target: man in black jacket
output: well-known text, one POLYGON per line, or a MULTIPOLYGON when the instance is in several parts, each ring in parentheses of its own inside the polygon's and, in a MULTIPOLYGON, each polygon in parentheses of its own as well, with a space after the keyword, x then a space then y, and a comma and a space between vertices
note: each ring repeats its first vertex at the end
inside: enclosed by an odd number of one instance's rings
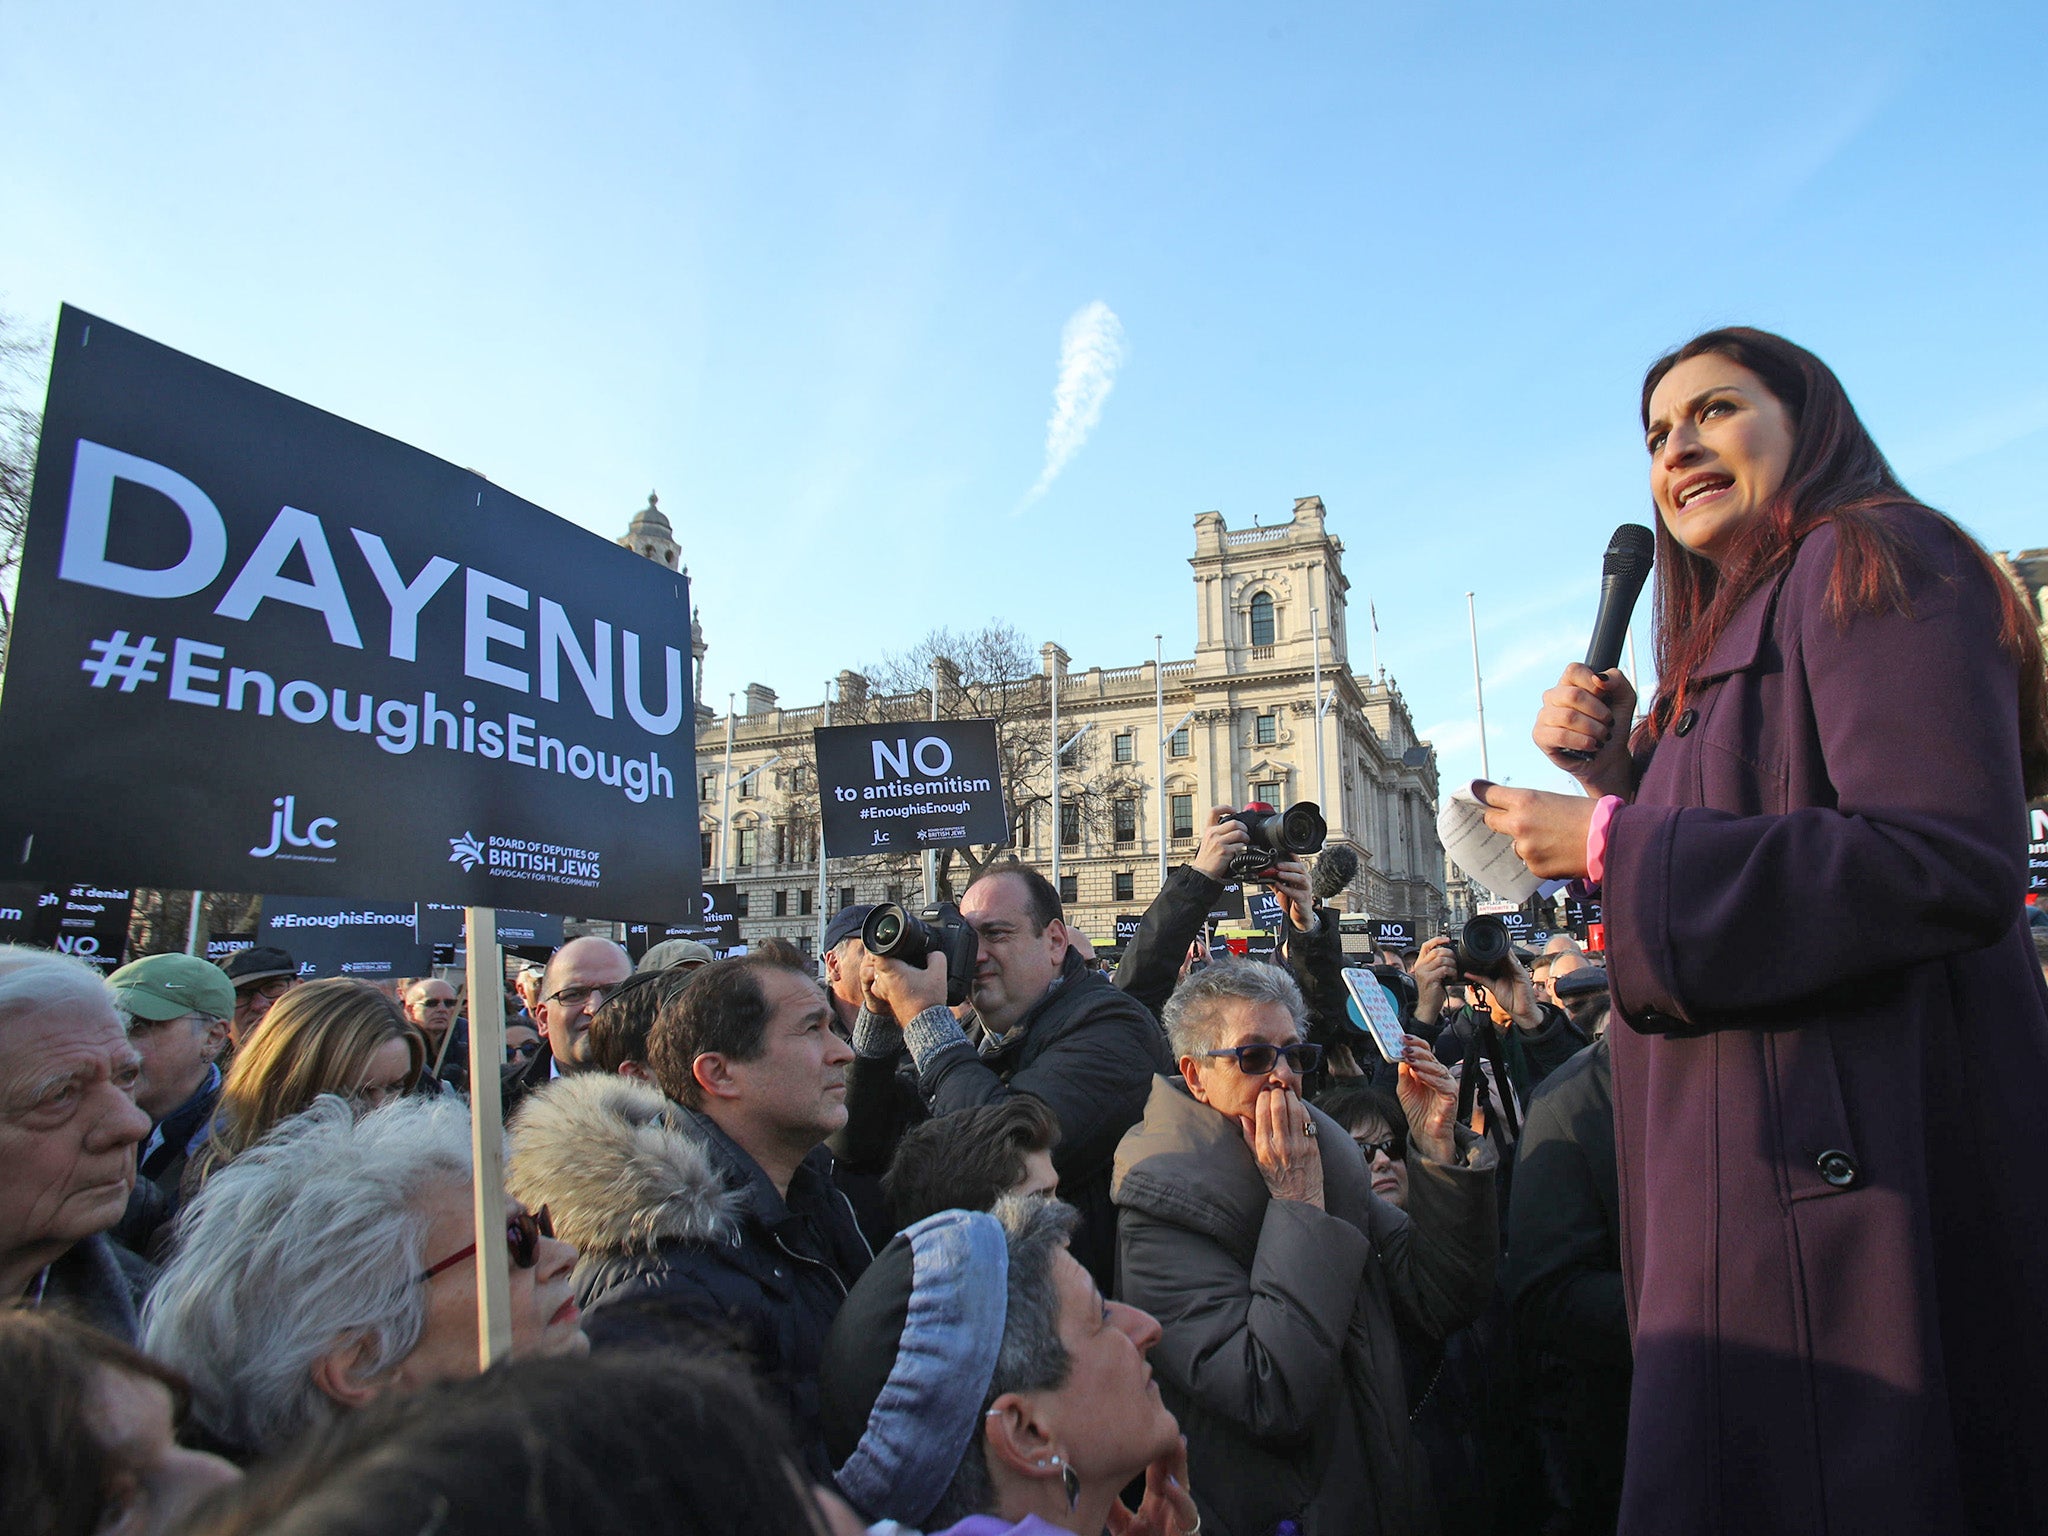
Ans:
POLYGON ((609 939, 587 935, 569 939, 553 953, 543 976, 537 1020, 544 1044, 528 1061, 502 1068, 501 1092, 508 1121, 527 1094, 563 1076, 589 1068, 588 1031, 599 1006, 633 975, 635 966, 625 950, 609 939))
POLYGON ((1084 1213, 1071 1250, 1107 1293, 1113 1280, 1116 1216, 1108 1194, 1111 1166, 1118 1141, 1142 1116, 1154 1076, 1173 1071, 1161 1027, 1143 1007, 1087 968, 1070 943, 1058 893, 1042 875, 1017 861, 986 867, 965 892, 960 909, 980 939, 970 1013, 958 1020, 946 1007, 946 963, 936 954, 921 968, 871 956, 865 960, 869 1001, 856 1023, 847 1101, 848 1123, 836 1147, 855 1169, 885 1169, 903 1131, 915 1121, 1028 1093, 1052 1108, 1062 1132, 1054 1157, 1062 1197, 1084 1213))
POLYGON ((508 1188, 536 1208, 546 1204, 558 1231, 582 1250, 574 1282, 594 1349, 632 1348, 713 1338, 738 1347, 786 1410, 814 1475, 825 1472, 816 1380, 825 1337, 850 1286, 871 1257, 847 1202, 834 1186, 824 1138, 843 1124, 846 1071, 853 1053, 835 1031, 825 994, 811 976, 762 957, 741 957, 708 964, 662 1001, 647 1042, 647 1061, 659 1090, 616 1074, 581 1072, 535 1092, 513 1130, 508 1188))
POLYGON ((1511 951, 1501 974, 1489 977, 1469 972, 1463 979, 1474 988, 1480 1005, 1438 1025, 1444 1009, 1447 984, 1455 979, 1455 945, 1447 935, 1425 942, 1412 973, 1419 992, 1414 1014, 1439 1059, 1455 1067, 1462 1063, 1473 1031, 1490 1024, 1500 1045, 1503 1065, 1517 1096, 1524 1101, 1545 1078, 1586 1046, 1589 1037, 1574 1025, 1563 1009, 1538 997, 1529 972, 1518 953, 1511 951))

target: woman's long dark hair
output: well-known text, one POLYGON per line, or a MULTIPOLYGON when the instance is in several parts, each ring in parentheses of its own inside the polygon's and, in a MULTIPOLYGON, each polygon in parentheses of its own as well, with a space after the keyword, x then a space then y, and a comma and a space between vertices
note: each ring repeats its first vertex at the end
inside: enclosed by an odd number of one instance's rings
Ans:
POLYGON ((1661 688, 1643 726, 1652 741, 1683 708, 1697 673, 1737 610, 1791 562, 1803 537, 1824 523, 1835 524, 1838 550, 1827 594, 1828 617, 1841 626, 1857 615, 1907 609, 1906 562, 1915 558, 1884 511, 1915 507, 1948 525, 1983 564, 2001 603, 1999 642, 2018 667, 2017 707, 2025 788, 2031 797, 2048 791, 2048 676, 2034 619, 2007 575, 1971 536, 1906 491, 1858 417, 1838 378, 1818 357, 1780 336, 1744 326, 1707 331, 1654 362, 1643 381, 1640 410, 1646 431, 1652 393, 1674 366, 1694 357, 1714 353, 1751 371, 1791 417, 1795 440, 1783 484, 1763 511, 1741 528, 1719 566, 1679 544, 1659 511, 1657 520, 1656 654, 1661 688))

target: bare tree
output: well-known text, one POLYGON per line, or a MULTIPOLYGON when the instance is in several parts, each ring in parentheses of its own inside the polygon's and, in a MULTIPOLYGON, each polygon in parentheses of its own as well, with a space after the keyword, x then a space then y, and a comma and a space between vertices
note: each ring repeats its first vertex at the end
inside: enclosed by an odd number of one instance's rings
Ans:
MULTIPOLYGON (((189 929, 192 891, 137 888, 133 893, 127 952, 132 957, 184 949, 189 929)), ((261 897, 247 893, 207 892, 202 917, 202 938, 227 933, 252 933, 257 930, 261 897)))
MULTIPOLYGON (((1038 826, 1046 836, 1060 836, 1060 819, 1051 809, 1050 697, 1047 680, 1023 635, 1011 625, 995 622, 969 634, 937 629, 906 650, 865 669, 867 689, 856 697, 843 695, 834 712, 835 723, 908 722, 930 718, 936 680, 939 719, 993 719, 996 729, 1008 838, 1003 842, 938 851, 938 888, 941 899, 951 899, 956 854, 969 882, 987 863, 1024 843, 1026 827, 1038 826)), ((1135 799, 1143 786, 1126 767, 1096 760, 1101 744, 1091 734, 1067 754, 1061 765, 1061 795, 1070 823, 1084 839, 1108 835, 1119 799, 1135 799)), ((916 856, 878 857, 870 866, 911 867, 916 856)), ((811 772, 810 814, 815 817, 816 775, 811 772)))
POLYGON ((36 451, 40 436, 41 414, 35 403, 36 387, 46 374, 49 339, 5 312, 0 312, 0 671, 4 666, 13 621, 14 597, 27 520, 36 451))

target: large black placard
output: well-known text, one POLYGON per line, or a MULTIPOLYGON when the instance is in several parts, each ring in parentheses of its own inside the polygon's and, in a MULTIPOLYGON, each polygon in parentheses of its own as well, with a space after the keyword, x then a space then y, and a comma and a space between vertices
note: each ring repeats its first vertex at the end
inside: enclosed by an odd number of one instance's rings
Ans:
POLYGON ((472 473, 67 307, 58 327, 0 723, 0 877, 245 890, 286 887, 311 894, 682 920, 695 910, 698 841, 685 579, 507 493, 472 473))
POLYGON ((1010 836, 1000 780, 996 724, 991 719, 823 727, 814 732, 826 853, 834 858, 1004 842, 1010 836))

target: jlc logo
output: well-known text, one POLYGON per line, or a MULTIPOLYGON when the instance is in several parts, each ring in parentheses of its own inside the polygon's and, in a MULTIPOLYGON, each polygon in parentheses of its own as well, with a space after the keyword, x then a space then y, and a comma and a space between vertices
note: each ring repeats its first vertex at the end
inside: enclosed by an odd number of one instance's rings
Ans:
POLYGON ((247 850, 252 857, 266 858, 277 854, 282 846, 330 849, 337 845, 332 834, 339 824, 333 817, 316 817, 307 824, 302 834, 295 827, 297 812, 294 796, 288 795, 273 800, 269 843, 264 846, 247 850))

